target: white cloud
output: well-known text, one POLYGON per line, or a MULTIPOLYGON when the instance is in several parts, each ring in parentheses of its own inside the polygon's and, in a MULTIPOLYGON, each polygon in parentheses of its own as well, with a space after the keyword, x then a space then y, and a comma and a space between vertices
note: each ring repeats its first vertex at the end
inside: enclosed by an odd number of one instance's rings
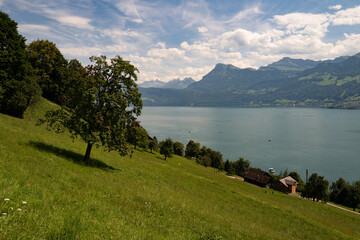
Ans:
POLYGON ((178 69, 177 73, 178 73, 179 78, 191 77, 198 80, 202 78, 201 77, 205 75, 209 72, 214 68, 214 65, 209 65, 211 66, 197 67, 187 67, 178 69))
POLYGON ((181 50, 177 48, 168 48, 164 49, 154 48, 148 51, 147 55, 150 57, 162 58, 170 60, 177 59, 183 59, 184 57, 185 51, 181 50))
POLYGON ((103 54, 103 49, 102 49, 98 47, 60 47, 59 50, 60 50, 62 54, 73 57, 89 57, 93 55, 98 56, 102 54, 103 54))
POLYGON ((198 32, 203 33, 209 32, 208 31, 207 27, 203 26, 201 27, 196 28, 198 29, 198 32))
POLYGON ((0 0, 0 5, 1 7, 4 3, 4 0, 0 0))
POLYGON ((31 33, 33 33, 35 31, 49 31, 50 29, 50 27, 42 25, 30 24, 22 24, 18 25, 18 28, 20 32, 31 33))
POLYGON ((159 47, 163 49, 167 48, 166 47, 166 46, 165 42, 159 42, 154 46, 159 47))
POLYGON ((128 20, 137 23, 143 23, 143 21, 139 14, 138 9, 133 0, 129 0, 127 1, 122 1, 117 4, 116 5, 117 8, 126 15, 128 20))
POLYGON ((332 24, 337 25, 351 25, 360 24, 360 6, 356 6, 358 7, 350 8, 336 12, 332 17, 332 24))
POLYGON ((284 15, 275 15, 272 21, 280 26, 285 27, 289 34, 303 34, 310 35, 314 37, 323 37, 326 33, 329 22, 329 14, 320 14, 298 13, 291 13, 284 15))
POLYGON ((77 28, 81 29, 94 30, 94 27, 90 25, 91 19, 74 15, 69 14, 65 11, 61 10, 53 10, 48 8, 44 8, 44 13, 51 19, 55 20, 60 23, 60 24, 77 28))
POLYGON ((255 15, 261 14, 262 12, 259 8, 258 6, 253 6, 255 7, 249 8, 239 12, 229 20, 225 21, 225 23, 232 23, 237 22, 235 23, 242 21, 243 19, 250 18, 255 15))
POLYGON ((138 33, 134 31, 128 30, 124 30, 126 31, 119 29, 105 29, 103 32, 103 33, 105 36, 109 36, 114 38, 123 37, 139 37, 142 36, 138 33))
POLYGON ((62 24, 78 28, 83 29, 87 29, 92 30, 95 28, 88 23, 91 21, 90 19, 76 16, 60 16, 58 17, 54 17, 54 19, 58 21, 62 24))
POLYGON ((329 9, 336 10, 340 10, 342 7, 342 5, 335 5, 333 6, 329 6, 329 9))

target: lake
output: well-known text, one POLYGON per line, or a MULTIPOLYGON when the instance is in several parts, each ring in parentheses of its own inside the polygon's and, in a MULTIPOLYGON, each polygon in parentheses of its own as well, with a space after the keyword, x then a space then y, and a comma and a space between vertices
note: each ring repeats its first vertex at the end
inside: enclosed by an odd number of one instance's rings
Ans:
POLYGON ((271 167, 278 173, 282 170, 297 171, 305 181, 305 171, 309 169, 309 177, 313 172, 323 176, 331 183, 341 177, 350 182, 360 179, 360 111, 356 110, 323 109, 301 108, 235 108, 213 107, 144 107, 139 118, 143 127, 149 132, 150 136, 156 136, 159 141, 169 137, 174 141, 182 142, 185 146, 190 139, 222 153, 224 160, 228 159, 233 161, 243 157, 251 161, 252 166, 267 170, 271 167))

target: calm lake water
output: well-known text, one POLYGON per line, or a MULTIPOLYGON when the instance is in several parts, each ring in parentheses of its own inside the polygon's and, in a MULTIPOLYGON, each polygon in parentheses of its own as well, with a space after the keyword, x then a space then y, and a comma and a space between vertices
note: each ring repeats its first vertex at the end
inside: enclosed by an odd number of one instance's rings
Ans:
POLYGON ((297 171, 305 181, 305 171, 309 169, 309 175, 315 172, 325 177, 330 183, 341 177, 348 181, 360 180, 360 111, 352 110, 319 109, 297 108, 229 108, 207 107, 203 108, 181 107, 144 107, 140 119, 141 123, 147 130, 151 136, 156 136, 159 141, 169 137, 186 145, 190 139, 222 153, 224 160, 228 159, 233 161, 243 157, 250 160, 252 165, 265 170, 271 167, 278 173, 282 170, 297 171))

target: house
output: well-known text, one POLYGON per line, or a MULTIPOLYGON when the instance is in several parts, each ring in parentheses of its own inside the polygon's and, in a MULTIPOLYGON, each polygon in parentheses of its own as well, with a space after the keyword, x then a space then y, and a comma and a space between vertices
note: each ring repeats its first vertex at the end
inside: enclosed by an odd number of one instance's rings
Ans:
POLYGON ((274 181, 271 175, 267 172, 263 171, 259 169, 253 168, 249 168, 248 171, 246 171, 244 175, 244 179, 245 181, 250 183, 255 184, 262 187, 271 187, 274 181))
POLYGON ((290 176, 283 178, 275 182, 273 186, 274 189, 288 194, 290 193, 292 194, 296 194, 296 189, 298 182, 290 176))

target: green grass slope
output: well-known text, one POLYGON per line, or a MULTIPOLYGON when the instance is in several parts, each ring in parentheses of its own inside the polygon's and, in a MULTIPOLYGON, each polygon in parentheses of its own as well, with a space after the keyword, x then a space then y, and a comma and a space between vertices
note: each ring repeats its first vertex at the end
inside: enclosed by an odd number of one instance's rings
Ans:
POLYGON ((0 115, 0 239, 360 239, 360 216, 318 203, 267 190, 236 180, 228 178, 223 174, 196 164, 192 161, 179 157, 174 157, 164 161, 162 156, 142 151, 135 151, 132 157, 120 157, 116 152, 104 152, 102 148, 93 149, 91 166, 84 166, 81 161, 86 145, 80 140, 72 141, 68 134, 59 135, 46 130, 44 126, 35 126, 36 119, 48 109, 56 107, 44 100, 35 107, 30 108, 24 120, 13 118, 6 115, 0 115))

